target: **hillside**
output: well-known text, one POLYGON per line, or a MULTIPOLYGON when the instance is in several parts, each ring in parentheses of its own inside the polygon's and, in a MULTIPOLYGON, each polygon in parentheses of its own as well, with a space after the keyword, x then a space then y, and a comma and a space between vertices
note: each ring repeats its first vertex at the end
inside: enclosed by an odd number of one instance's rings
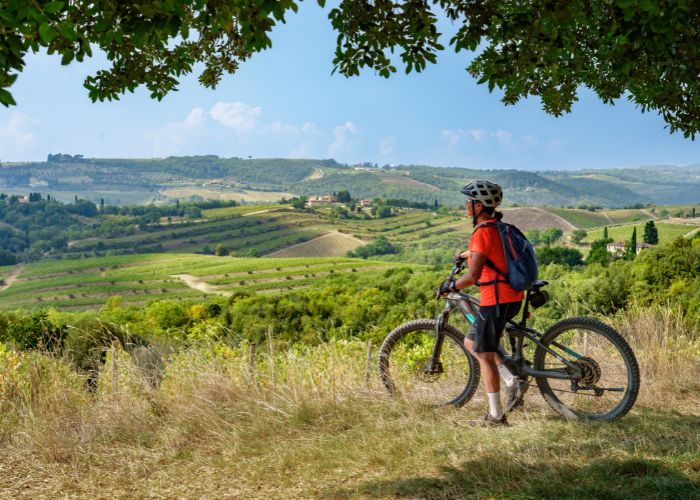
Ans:
POLYGON ((290 259, 252 259, 183 254, 148 254, 61 261, 45 261, 16 268, 6 267, 0 268, 0 276, 14 276, 11 285, 0 292, 0 301, 3 309, 23 308, 34 309, 53 307, 64 309, 93 309, 101 307, 111 296, 119 295, 125 304, 144 304, 154 300, 191 299, 211 295, 229 296, 234 292, 244 293, 248 292, 275 293, 303 288, 324 281, 331 275, 348 273, 359 276, 367 272, 374 272, 396 267, 396 264, 355 259, 306 258, 290 259))
POLYGON ((622 207, 637 204, 675 204, 700 202, 700 167, 649 166, 632 169, 583 170, 579 171, 551 171, 485 170, 408 165, 388 166, 346 166, 331 160, 297 159, 260 159, 220 158, 215 156, 175 157, 160 159, 100 159, 66 155, 51 155, 47 162, 0 164, 0 188, 9 193, 40 192, 67 201, 76 195, 98 203, 102 198, 107 203, 162 202, 168 199, 197 197, 204 198, 270 202, 294 195, 320 195, 347 189, 357 198, 400 198, 428 203, 439 202, 454 205, 461 203, 460 187, 476 178, 486 178, 501 184, 506 191, 506 202, 525 205, 622 207))

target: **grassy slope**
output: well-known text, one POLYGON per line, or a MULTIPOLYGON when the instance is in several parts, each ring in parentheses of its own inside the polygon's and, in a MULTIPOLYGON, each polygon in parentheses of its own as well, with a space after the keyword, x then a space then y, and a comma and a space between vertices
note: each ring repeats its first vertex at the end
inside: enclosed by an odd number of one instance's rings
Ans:
MULTIPOLYGON (((658 231, 660 243, 666 243, 686 234, 698 226, 679 224, 673 224, 662 222, 655 222, 658 231)), ((645 223, 639 223, 635 224, 629 224, 617 226, 612 226, 608 228, 608 235, 616 242, 626 241, 630 239, 633 231, 633 227, 636 227, 637 233, 637 240, 640 244, 643 240, 644 228, 645 223)), ((584 241, 590 242, 603 237, 603 229, 599 228, 588 232, 586 239, 584 241)))
POLYGON ((565 219, 580 229, 587 229, 602 226, 610 223, 610 221, 604 216, 596 212, 591 212, 584 210, 547 207, 546 210, 547 210, 565 219))
POLYGON ((665 312, 635 312, 628 317, 612 318, 629 338, 640 361, 643 384, 637 404, 630 414, 614 423, 568 421, 553 414, 533 387, 525 397, 525 410, 512 415, 510 428, 484 429, 468 427, 467 421, 482 416, 486 406, 482 390, 462 409, 445 408, 431 409, 387 397, 374 372, 365 386, 365 343, 327 343, 311 350, 280 353, 258 352, 252 379, 248 367, 249 350, 206 344, 169 358, 160 388, 148 389, 127 354, 119 351, 116 365, 110 354, 100 375, 97 392, 89 395, 77 376, 68 375, 59 362, 29 353, 1 355, 5 387, 19 387, 31 377, 34 397, 24 399, 19 391, 1 391, 0 402, 16 417, 0 419, 1 461, 0 494, 9 497, 23 496, 140 497, 146 493, 153 497, 340 498, 697 498, 700 491, 700 419, 697 341, 665 312), (673 357, 662 347, 673 341, 673 357))
POLYGON ((189 287, 175 275, 184 274, 193 276, 223 292, 240 291, 274 292, 312 285, 332 273, 354 273, 375 272, 395 265, 387 263, 367 261, 359 259, 302 258, 296 259, 248 259, 181 254, 149 254, 62 261, 46 261, 26 266, 15 283, 0 294, 0 299, 3 308, 27 307, 32 308, 52 306, 62 308, 95 308, 101 306, 111 296, 120 294, 127 303, 144 303, 154 299, 192 298, 202 296, 202 292, 189 287))

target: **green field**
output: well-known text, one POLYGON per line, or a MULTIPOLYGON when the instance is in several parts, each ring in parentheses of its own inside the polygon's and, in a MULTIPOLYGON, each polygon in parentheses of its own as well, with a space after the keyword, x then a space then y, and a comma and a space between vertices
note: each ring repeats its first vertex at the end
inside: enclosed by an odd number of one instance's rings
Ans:
MULTIPOLYGON (((667 243, 694 230, 698 226, 691 225, 667 223, 663 222, 655 222, 658 231, 660 243, 667 243)), ((640 244, 643 240, 644 228, 645 223, 640 223, 636 224, 631 224, 608 227, 608 236, 616 242, 628 241, 632 237, 633 227, 637 228, 637 240, 640 244)), ((591 242, 603 238, 603 229, 599 228, 588 232, 587 238, 583 241, 591 242)))
POLYGON ((392 217, 383 219, 367 218, 336 218, 323 211, 300 211, 280 206, 258 205, 207 210, 203 213, 208 218, 197 221, 151 226, 127 236, 97 238, 90 238, 73 242, 66 253, 89 255, 95 251, 121 254, 131 253, 164 252, 187 253, 203 252, 207 245, 211 251, 217 244, 223 244, 229 252, 244 254, 254 249, 262 256, 324 235, 340 232, 368 242, 381 235, 386 237, 396 244, 407 245, 452 241, 456 235, 466 239, 470 225, 464 217, 457 215, 440 215, 427 211, 415 211, 399 212, 392 217))
MULTIPOLYGON (((398 265, 390 263, 340 258, 317 258, 269 259, 239 258, 184 254, 147 254, 58 261, 43 261, 25 266, 16 282, 0 293, 2 308, 9 309, 20 307, 33 308, 52 307, 78 309, 98 308, 111 296, 120 295, 126 303, 135 304, 164 299, 194 298, 210 294, 228 295, 235 291, 273 293, 307 287, 334 274, 377 272, 398 265)), ((0 276, 11 272, 12 267, 5 267, 0 270, 0 276)))
POLYGON ((649 212, 644 209, 621 209, 619 210, 608 210, 599 212, 602 214, 610 221, 610 224, 621 224, 639 221, 646 221, 653 218, 650 212, 649 212))
POLYGON ((563 218, 575 226, 580 229, 587 229, 604 225, 609 224, 609 220, 599 213, 586 211, 587 210, 569 209, 547 207, 546 210, 563 218))
POLYGON ((269 204, 265 205, 242 205, 234 207, 226 207, 214 209, 208 209, 203 211, 203 216, 208 219, 225 218, 234 215, 242 215, 264 211, 270 211, 282 208, 289 208, 289 205, 273 204, 269 204))

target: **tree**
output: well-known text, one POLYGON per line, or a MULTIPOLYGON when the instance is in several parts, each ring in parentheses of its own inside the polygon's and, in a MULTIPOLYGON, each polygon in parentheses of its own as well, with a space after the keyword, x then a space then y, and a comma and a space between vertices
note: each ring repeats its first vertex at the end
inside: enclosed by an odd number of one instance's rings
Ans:
POLYGON ((229 250, 228 249, 224 244, 220 243, 215 246, 214 253, 217 256, 225 256, 229 254, 229 250))
POLYGON ((298 210, 304 210, 305 206, 306 206, 307 198, 306 196, 301 196, 298 198, 293 198, 290 203, 291 203, 292 207, 298 210))
POLYGON ((649 244, 654 245, 658 244, 658 230, 655 225, 654 221, 649 220, 645 225, 643 237, 643 242, 649 244))
MULTIPOLYGON (((626 95, 644 111, 659 111, 671 129, 693 137, 700 129, 700 102, 695 98, 700 91, 700 7, 689 0, 642 1, 610 0, 536 2, 485 0, 478 2, 464 0, 359 2, 355 0, 342 0, 328 13, 332 25, 338 32, 333 69, 346 76, 358 75, 366 67, 386 78, 397 71, 396 51, 407 73, 424 70, 444 48, 437 21, 444 17, 459 27, 449 42, 455 51, 477 52, 476 57, 467 53, 469 73, 490 89, 501 88, 504 104, 513 104, 529 96, 540 96, 545 112, 558 116, 570 110, 580 88, 589 87, 607 104, 626 95)), ((86 78, 84 83, 92 100, 113 100, 143 84, 157 100, 176 89, 180 78, 200 63, 205 67, 198 80, 205 86, 215 88, 224 73, 234 73, 242 61, 271 46, 270 31, 291 11, 297 11, 297 0, 282 0, 277 2, 180 0, 176 1, 146 0, 131 2, 40 0, 30 2, 11 0, 4 2, 0 26, 0 102, 7 106, 15 103, 9 90, 23 69, 27 52, 43 49, 61 56, 63 65, 92 56, 92 47, 102 50, 112 66, 86 78)))
POLYGON ((607 244, 611 241, 608 239, 602 239, 600 240, 596 240, 591 243, 591 248, 587 257, 585 261, 589 264, 595 263, 599 263, 604 266, 608 265, 610 261, 610 255, 607 249, 607 244))
POLYGON ((581 242, 585 239, 587 235, 587 231, 580 229, 576 229, 578 230, 573 231, 571 235, 571 241, 575 244, 581 244, 581 242))
POLYGON ((628 260, 633 260, 636 256, 637 250, 637 240, 636 225, 633 229, 632 235, 629 241, 626 245, 626 249, 625 258, 628 260))
POLYGON ((571 267, 583 265, 583 255, 577 249, 569 248, 545 246, 536 249, 536 254, 538 265, 546 265, 551 263, 555 263, 565 265, 571 267))
POLYGON ((376 208, 376 217, 380 219, 387 218, 392 216, 392 212, 391 207, 384 205, 383 205, 376 208))
POLYGON ((609 236, 608 235, 608 227, 606 226, 604 226, 603 233, 603 238, 604 240, 608 240, 609 236))
POLYGON ((563 236, 563 230, 555 227, 556 228, 549 228, 541 232, 541 237, 542 241, 549 245, 553 244, 556 241, 563 236))
POLYGON ((525 234, 527 238, 531 243, 531 244, 535 246, 541 243, 542 241, 541 235, 541 231, 538 229, 530 229, 525 231, 525 234))
POLYGON ((349 203, 351 200, 351 196, 348 190, 342 190, 337 193, 336 198, 338 202, 343 203, 349 203))
POLYGON ((399 252, 399 249, 395 246, 384 236, 379 236, 372 242, 359 247, 354 251, 347 252, 347 257, 369 258, 367 257, 378 255, 395 254, 399 252))

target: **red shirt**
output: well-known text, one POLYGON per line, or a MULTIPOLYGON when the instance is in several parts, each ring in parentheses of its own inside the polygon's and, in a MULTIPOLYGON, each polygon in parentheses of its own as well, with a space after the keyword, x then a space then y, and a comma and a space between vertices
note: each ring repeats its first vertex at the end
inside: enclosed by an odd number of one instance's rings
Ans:
MULTIPOLYGON (((506 264, 501 239, 497 228, 493 227, 477 227, 472 234, 469 244, 469 251, 481 253, 491 260, 498 269, 502 271, 506 271, 506 264)), ((521 301, 524 295, 522 291, 516 291, 507 283, 502 283, 498 282, 498 303, 504 303, 521 301)), ((481 296, 481 300, 480 304, 484 306, 496 305, 496 300, 495 287, 491 283, 480 286, 481 296)), ((497 278, 502 280, 505 279, 485 264, 478 281, 483 282, 488 282, 497 278)), ((484 222, 496 223, 496 219, 490 219, 484 222)), ((470 256, 468 260, 468 265, 471 266, 472 257, 470 256)))

